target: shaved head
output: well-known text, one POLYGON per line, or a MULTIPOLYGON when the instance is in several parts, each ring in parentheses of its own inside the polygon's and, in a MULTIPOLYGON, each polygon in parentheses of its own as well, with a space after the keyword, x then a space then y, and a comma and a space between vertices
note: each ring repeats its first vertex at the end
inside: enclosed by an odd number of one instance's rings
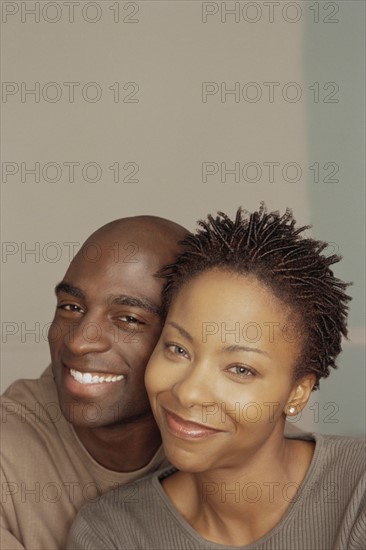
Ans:
POLYGON ((117 219, 106 224, 94 232, 89 238, 91 238, 98 234, 103 234, 112 231, 119 231, 128 227, 134 230, 138 234, 142 235, 151 230, 163 234, 167 232, 173 232, 181 236, 185 235, 189 232, 184 227, 170 220, 156 216, 144 215, 136 216, 117 219))
POLYGON ((170 261, 170 258, 176 254, 178 249, 177 243, 187 235, 188 231, 182 226, 170 220, 155 216, 142 215, 138 216, 117 219, 108 223, 97 230, 87 239, 73 261, 76 261, 80 255, 85 255, 85 249, 96 247, 96 251, 86 256, 95 257, 96 252, 103 253, 110 253, 114 251, 115 258, 123 261, 122 255, 125 261, 135 263, 137 260, 138 253, 140 249, 150 250, 152 255, 159 255, 161 267, 170 261), (117 254, 118 243, 120 249, 117 254), (124 249, 125 254, 121 253, 124 249))
POLYGON ((81 429, 110 426, 116 423, 130 422, 151 413, 144 385, 144 370, 162 329, 162 293, 166 280, 156 275, 163 266, 174 262, 180 250, 178 243, 189 233, 182 226, 163 218, 152 216, 136 216, 112 221, 94 232, 84 243, 72 261, 63 279, 55 288, 58 302, 55 316, 49 335, 53 370, 63 414, 73 423, 79 434, 81 429), (84 414, 85 407, 92 403, 102 412, 92 426, 84 414), (71 406, 73 416, 67 411, 71 406))

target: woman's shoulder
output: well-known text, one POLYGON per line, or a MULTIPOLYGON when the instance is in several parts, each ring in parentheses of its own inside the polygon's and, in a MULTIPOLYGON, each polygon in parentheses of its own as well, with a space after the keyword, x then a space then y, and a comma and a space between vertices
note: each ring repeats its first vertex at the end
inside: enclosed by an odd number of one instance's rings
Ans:
POLYGON ((321 451, 321 454, 329 453, 332 455, 337 456, 341 453, 346 452, 355 456, 355 458, 359 457, 360 459, 365 458, 366 441, 365 437, 359 437, 340 435, 322 434, 314 432, 306 432, 298 430, 293 432, 286 433, 286 438, 295 440, 315 442, 317 449, 321 451))
POLYGON ((151 507, 160 497, 162 491, 161 486, 161 480, 173 473, 176 470, 170 466, 161 469, 147 475, 142 478, 120 485, 113 489, 102 495, 94 502, 89 504, 82 509, 82 513, 89 516, 97 514, 110 515, 120 514, 122 510, 126 514, 130 515, 137 511, 141 513, 141 508, 151 507))
POLYGON ((336 478, 338 483, 358 484, 362 478, 366 477, 366 442, 365 438, 339 435, 329 435, 304 432, 300 434, 292 434, 289 438, 304 441, 309 441, 315 443, 315 448, 306 480, 308 481, 325 477, 336 478))
POLYGON ((339 492, 351 494, 355 491, 361 494, 365 492, 366 476, 366 442, 364 438, 359 438, 347 436, 315 434, 311 434, 316 443, 315 451, 308 475, 307 480, 311 484, 323 484, 336 487, 339 492))
POLYGON ((342 458, 342 462, 345 462, 346 457, 350 458, 354 461, 359 462, 365 466, 366 438, 338 435, 333 435, 313 434, 316 443, 320 448, 322 452, 321 454, 326 455, 329 457, 342 458))
POLYGON ((85 505, 79 512, 70 532, 67 549, 71 550, 75 548, 127 548, 136 547, 136 533, 142 533, 149 523, 150 530, 156 529, 156 525, 164 519, 167 506, 164 500, 164 492, 161 486, 161 479, 174 471, 171 467, 159 470, 142 478, 117 487, 101 496, 95 502, 85 505))

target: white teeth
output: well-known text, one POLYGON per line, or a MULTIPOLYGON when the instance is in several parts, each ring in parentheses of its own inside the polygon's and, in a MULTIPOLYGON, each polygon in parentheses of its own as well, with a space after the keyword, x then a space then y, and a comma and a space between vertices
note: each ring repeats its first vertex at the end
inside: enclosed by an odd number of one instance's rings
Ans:
POLYGON ((70 373, 73 378, 78 382, 82 384, 94 384, 106 382, 116 382, 121 380, 125 377, 122 375, 111 375, 103 376, 93 375, 90 373, 82 373, 79 371, 70 368, 70 373))

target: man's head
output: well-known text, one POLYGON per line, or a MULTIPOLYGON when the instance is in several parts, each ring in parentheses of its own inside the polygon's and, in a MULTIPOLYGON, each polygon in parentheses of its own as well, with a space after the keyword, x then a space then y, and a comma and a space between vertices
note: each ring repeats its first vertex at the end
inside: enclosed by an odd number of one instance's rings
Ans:
POLYGON ((55 316, 49 332, 49 339, 53 370, 62 411, 66 418, 75 426, 106 426, 125 421, 130 421, 149 412, 149 405, 143 382, 145 367, 159 337, 162 326, 162 294, 164 280, 155 275, 165 265, 173 262, 178 249, 177 241, 183 239, 187 232, 183 227, 162 218, 147 215, 116 220, 102 227, 89 237, 71 263, 62 281, 56 286, 57 306, 55 316))

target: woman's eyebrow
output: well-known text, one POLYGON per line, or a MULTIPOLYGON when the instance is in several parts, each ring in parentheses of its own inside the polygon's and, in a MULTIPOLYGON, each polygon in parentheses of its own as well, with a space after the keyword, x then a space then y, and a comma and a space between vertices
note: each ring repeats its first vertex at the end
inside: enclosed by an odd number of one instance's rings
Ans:
POLYGON ((235 345, 231 345, 224 348, 223 347, 223 351, 234 352, 240 351, 249 352, 253 352, 265 355, 269 357, 269 354, 265 351, 258 348, 246 346, 235 345))
POLYGON ((193 337, 182 327, 178 324, 172 321, 165 323, 175 328, 183 337, 185 337, 188 341, 193 342, 193 337))

